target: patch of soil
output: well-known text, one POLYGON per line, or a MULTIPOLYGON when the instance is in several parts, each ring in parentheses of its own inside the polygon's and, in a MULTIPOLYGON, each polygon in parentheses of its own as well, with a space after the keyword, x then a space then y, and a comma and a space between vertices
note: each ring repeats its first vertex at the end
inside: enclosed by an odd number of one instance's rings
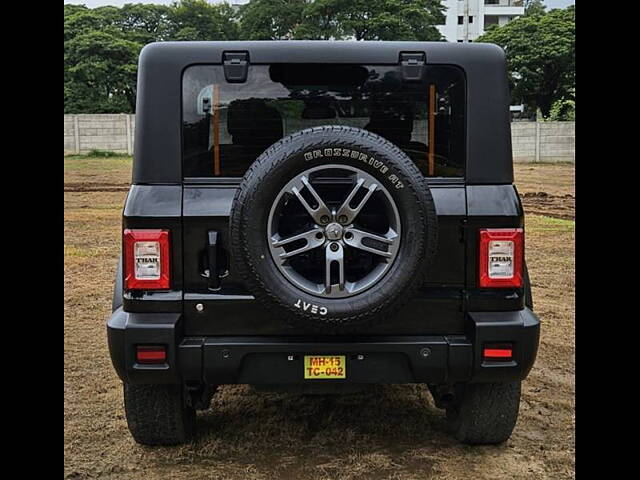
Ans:
POLYGON ((559 195, 553 195, 543 191, 538 192, 526 192, 521 195, 522 204, 527 214, 534 214, 568 220, 575 220, 575 196, 571 194, 559 195))
POLYGON ((105 192, 128 191, 130 187, 129 184, 100 183, 90 183, 73 182, 69 183, 64 183, 64 192, 105 192))

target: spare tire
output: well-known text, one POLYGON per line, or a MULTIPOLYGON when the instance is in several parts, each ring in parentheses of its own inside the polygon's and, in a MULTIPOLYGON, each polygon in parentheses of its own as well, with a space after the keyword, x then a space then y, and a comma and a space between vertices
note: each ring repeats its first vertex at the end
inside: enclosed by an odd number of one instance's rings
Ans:
POLYGON ((388 318, 400 308, 422 284, 430 261, 436 252, 437 219, 433 200, 425 178, 412 161, 402 150, 380 136, 358 128, 335 126, 323 126, 304 130, 283 138, 265 151, 247 171, 235 196, 230 219, 231 248, 235 271, 244 278, 255 297, 287 318, 310 326, 357 325, 371 320, 388 318))

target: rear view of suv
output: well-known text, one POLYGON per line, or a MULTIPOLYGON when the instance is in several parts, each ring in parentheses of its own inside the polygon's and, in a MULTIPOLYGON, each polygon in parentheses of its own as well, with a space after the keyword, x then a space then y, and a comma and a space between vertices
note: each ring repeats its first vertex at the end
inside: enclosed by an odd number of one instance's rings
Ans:
POLYGON ((493 45, 414 42, 170 42, 147 45, 140 55, 133 178, 123 213, 122 257, 116 277, 112 315, 107 324, 112 363, 123 382, 126 416, 134 440, 149 445, 184 443, 194 436, 195 409, 207 409, 219 385, 248 384, 309 391, 375 383, 422 383, 428 385, 437 407, 445 409, 454 436, 468 444, 500 443, 510 436, 517 420, 521 383, 535 362, 540 322, 534 314, 524 252, 524 222, 522 206, 513 183, 508 85, 503 51, 493 45))

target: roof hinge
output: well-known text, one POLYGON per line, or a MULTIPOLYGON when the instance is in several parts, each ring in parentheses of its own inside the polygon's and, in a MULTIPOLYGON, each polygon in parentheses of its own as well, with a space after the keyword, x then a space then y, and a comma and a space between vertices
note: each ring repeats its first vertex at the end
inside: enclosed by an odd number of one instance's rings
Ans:
POLYGON ((247 79, 249 60, 249 52, 243 51, 245 52, 223 52, 222 58, 225 78, 228 83, 244 83, 247 79))
POLYGON ((426 56, 424 52, 401 52, 400 57, 401 73, 403 81, 418 81, 422 79, 426 60, 426 56))

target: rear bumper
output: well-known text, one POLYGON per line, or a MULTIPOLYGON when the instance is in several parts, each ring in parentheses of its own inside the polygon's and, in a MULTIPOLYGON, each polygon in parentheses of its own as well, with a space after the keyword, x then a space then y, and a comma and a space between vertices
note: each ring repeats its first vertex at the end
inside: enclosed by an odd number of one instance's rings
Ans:
POLYGON ((113 364, 121 380, 133 383, 203 383, 216 385, 241 383, 254 384, 289 384, 315 381, 303 379, 303 355, 308 354, 338 354, 346 356, 347 379, 331 382, 365 383, 443 383, 470 382, 503 382, 524 379, 533 365, 537 353, 540 323, 536 315, 530 309, 508 312, 468 312, 465 335, 345 337, 188 337, 182 336, 182 318, 180 313, 130 313, 118 308, 107 323, 109 348, 113 364), (513 361, 505 363, 487 363, 482 361, 481 351, 483 343, 511 342, 513 346, 513 361), (151 345, 165 345, 167 350, 167 363, 160 365, 146 365, 135 363, 135 345, 151 345))

